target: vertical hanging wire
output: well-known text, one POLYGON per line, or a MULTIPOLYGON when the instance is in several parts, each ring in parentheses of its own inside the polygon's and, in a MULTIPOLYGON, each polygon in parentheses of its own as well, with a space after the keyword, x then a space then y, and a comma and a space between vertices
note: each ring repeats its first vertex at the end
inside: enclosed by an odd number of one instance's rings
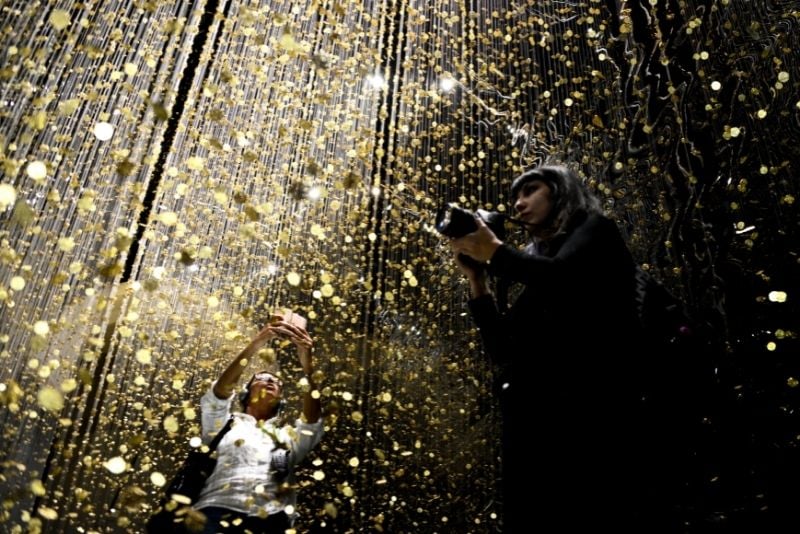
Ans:
MULTIPOLYGON (((29 359, 27 369, 39 369, 38 375, 50 383, 41 389, 28 380, 20 367, 3 366, 3 380, 22 387, 54 399, 49 409, 55 413, 63 403, 58 386, 76 402, 66 405, 57 426, 46 417, 31 419, 37 412, 24 410, 30 417, 21 423, 16 450, 8 450, 9 465, 19 457, 35 477, 41 467, 46 478, 52 462, 52 451, 65 452, 62 444, 71 440, 75 421, 86 421, 95 410, 92 392, 84 378, 103 371, 96 354, 103 337, 86 337, 103 332, 116 298, 116 285, 88 279, 97 253, 118 239, 131 212, 125 202, 104 210, 112 193, 125 198, 125 189, 135 189, 135 182, 126 180, 93 180, 87 169, 101 162, 109 153, 91 132, 93 123, 125 117, 133 111, 125 100, 111 92, 111 84, 101 82, 103 75, 130 57, 117 51, 102 67, 92 60, 94 41, 89 37, 91 27, 118 38, 111 29, 116 21, 125 24, 131 11, 120 11, 121 18, 111 22, 105 13, 84 6, 74 10, 64 9, 59 14, 79 26, 77 43, 85 43, 86 49, 72 48, 48 20, 69 4, 52 2, 43 10, 35 10, 30 17, 22 17, 23 12, 37 7, 21 2, 3 11, 35 24, 35 30, 19 27, 35 46, 27 46, 24 39, 17 41, 19 52, 45 60, 53 67, 42 86, 40 105, 35 98, 27 109, 25 98, 37 89, 26 78, 26 68, 15 70, 17 77, 4 84, 3 103, 19 113, 4 116, 4 134, 18 142, 8 146, 17 157, 28 154, 26 159, 6 159, 6 180, 14 167, 22 207, 38 212, 43 223, 30 242, 20 238, 32 223, 20 222, 12 229, 11 241, 21 252, 19 260, 24 270, 35 274, 23 295, 26 301, 22 307, 13 307, 14 301, 4 303, 1 322, 6 326, 33 319, 25 310, 36 310, 49 319, 55 330, 47 360, 29 359), (49 151, 57 155, 52 159, 45 155, 47 178, 30 180, 31 172, 22 173, 49 151), (33 107, 37 121, 54 121, 60 127, 41 128, 41 124, 33 125, 20 113, 33 107), (38 43, 54 45, 55 53, 48 58, 46 48, 37 48, 38 43), (51 448, 28 447, 29 444, 52 443, 51 448), (89 112, 87 101, 104 103, 89 112), (92 326, 82 333, 77 325, 92 326), (60 145, 69 147, 56 152, 53 148, 60 145), (104 233, 105 227, 121 231, 104 233), (70 64, 70 59, 77 56, 78 62, 70 64), (55 248, 55 254, 41 253, 55 248)), ((3 356, 26 352, 26 329, 21 329, 10 339, 3 356)), ((158 76, 164 76, 176 59, 170 55, 158 76)), ((49 342, 43 334, 41 342, 32 337, 31 350, 49 342)), ((4 429, 12 428, 13 409, 3 421, 4 429)), ((132 99, 133 108, 147 109, 141 99, 132 99)), ((139 153, 143 144, 135 144, 128 153, 139 153)), ((117 123, 117 139, 125 129, 117 123)), ((18 504, 24 507, 29 500, 28 496, 18 504)), ((13 271, 4 270, 3 275, 13 275, 13 271)), ((113 166, 106 175, 114 176, 113 166)), ((164 6, 165 13, 173 6, 164 6)))
MULTIPOLYGON (((125 290, 116 294, 112 300, 110 319, 105 329, 91 385, 87 384, 84 403, 89 407, 79 420, 73 409, 71 420, 76 421, 81 420, 80 425, 70 427, 77 432, 68 434, 63 439, 63 444, 70 443, 68 460, 64 462, 60 455, 64 453, 60 435, 56 436, 43 470, 41 477, 43 484, 51 483, 58 487, 81 487, 80 479, 76 477, 76 461, 80 459, 93 434, 97 431, 99 418, 106 398, 106 378, 115 361, 113 356, 117 349, 115 334, 121 311, 128 296, 125 290), (52 481, 48 480, 52 471, 55 475, 52 481)), ((127 259, 121 282, 124 284, 128 279, 141 232, 137 232, 132 242, 133 248, 127 259)), ((152 191, 157 188, 161 170, 157 164, 153 175, 148 186, 152 191)), ((146 221, 149 205, 148 194, 144 194, 143 207, 141 219, 146 221)), ((174 134, 168 127, 164 138, 171 139, 174 134)), ((65 499, 64 506, 70 506, 70 496, 65 499)), ((173 111, 180 115, 179 105, 173 111)), ((167 148, 161 147, 160 152, 165 152, 167 148)), ((179 102, 182 91, 178 90, 179 102)), ((36 502, 34 506, 38 508, 40 503, 36 502)))

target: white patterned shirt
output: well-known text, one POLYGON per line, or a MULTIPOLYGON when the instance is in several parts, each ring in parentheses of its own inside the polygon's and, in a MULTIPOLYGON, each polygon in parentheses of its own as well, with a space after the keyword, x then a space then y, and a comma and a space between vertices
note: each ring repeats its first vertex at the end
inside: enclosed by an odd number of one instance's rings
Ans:
MULTIPOLYGON (((222 439, 217 448, 218 461, 215 470, 209 477, 194 507, 199 510, 205 507, 220 507, 251 515, 265 516, 283 511, 290 505, 294 508, 296 501, 296 494, 292 467, 300 462, 320 441, 324 432, 322 418, 314 423, 306 423, 297 418, 294 426, 276 427, 277 417, 260 424, 251 415, 235 412, 232 426, 222 439), (288 476, 281 480, 271 466, 272 453, 278 447, 291 450, 288 476)), ((213 394, 213 386, 201 397, 202 427, 203 443, 208 444, 231 416, 230 406, 235 394, 228 399, 220 399, 213 394)))

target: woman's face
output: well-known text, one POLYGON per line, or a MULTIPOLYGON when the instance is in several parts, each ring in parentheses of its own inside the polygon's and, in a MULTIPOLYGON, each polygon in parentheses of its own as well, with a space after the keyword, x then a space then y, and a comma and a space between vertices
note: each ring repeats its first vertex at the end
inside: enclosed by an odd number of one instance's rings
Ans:
POLYGON ((257 402, 265 398, 269 399, 266 403, 271 404, 281 398, 282 390, 282 381, 270 373, 263 372, 255 375, 250 386, 250 402, 257 402))
POLYGON ((528 225, 533 226, 539 225, 546 221, 552 209, 551 192, 551 187, 541 180, 533 180, 523 185, 518 194, 514 207, 518 214, 518 218, 528 225))

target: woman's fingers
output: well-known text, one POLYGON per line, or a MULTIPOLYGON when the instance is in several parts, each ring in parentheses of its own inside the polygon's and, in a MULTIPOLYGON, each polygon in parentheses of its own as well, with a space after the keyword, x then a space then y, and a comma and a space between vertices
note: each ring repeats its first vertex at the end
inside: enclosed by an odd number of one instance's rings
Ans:
POLYGON ((310 348, 313 344, 313 340, 307 332, 306 330, 286 321, 280 320, 272 323, 269 328, 279 336, 285 338, 294 343, 310 348))

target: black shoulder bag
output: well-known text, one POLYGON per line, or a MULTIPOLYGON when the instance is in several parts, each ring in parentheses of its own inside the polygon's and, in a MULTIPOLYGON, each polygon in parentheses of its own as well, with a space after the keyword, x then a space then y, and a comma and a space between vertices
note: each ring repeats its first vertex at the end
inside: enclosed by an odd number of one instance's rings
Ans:
POLYGON ((197 501, 207 479, 214 470, 217 464, 216 449, 224 435, 230 430, 233 420, 232 416, 217 434, 209 445, 206 453, 199 448, 191 450, 180 468, 167 487, 156 513, 151 516, 146 525, 146 531, 152 534, 174 531, 176 524, 176 511, 185 506, 197 501))

